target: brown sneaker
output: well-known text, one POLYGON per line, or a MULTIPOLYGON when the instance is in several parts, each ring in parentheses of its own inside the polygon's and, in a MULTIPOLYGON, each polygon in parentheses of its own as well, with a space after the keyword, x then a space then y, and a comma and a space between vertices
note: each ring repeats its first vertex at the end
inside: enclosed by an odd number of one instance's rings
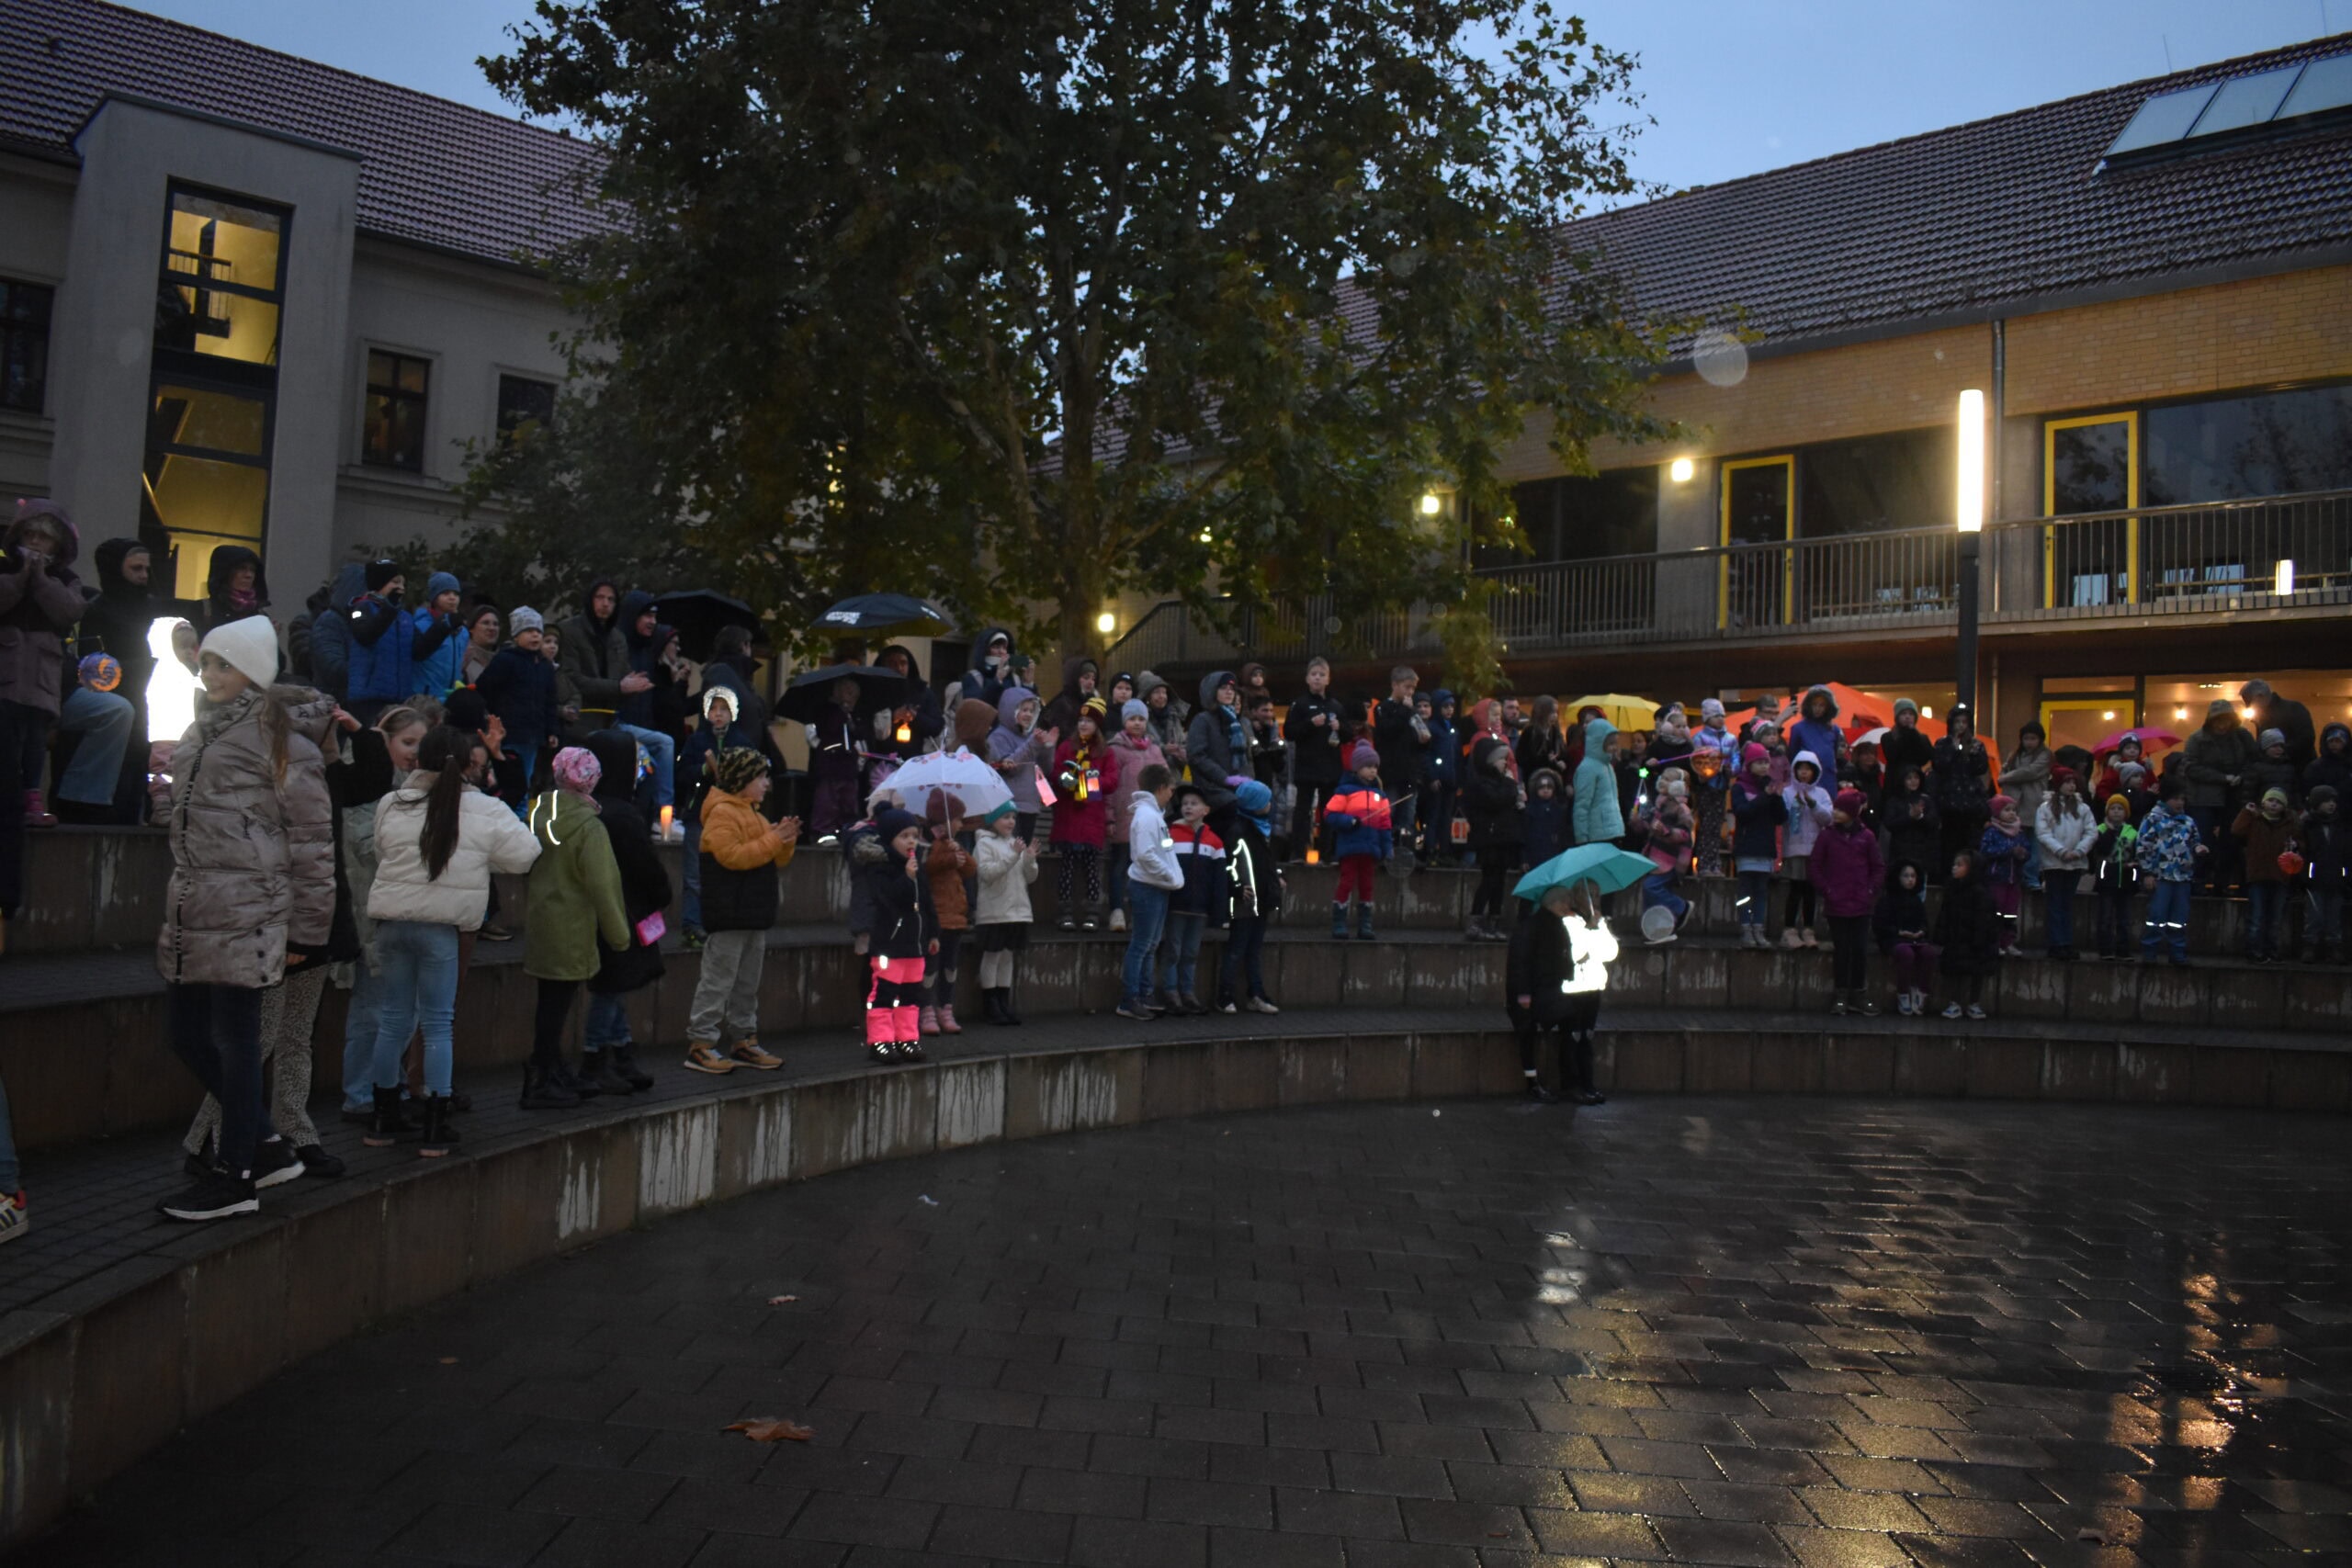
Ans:
POLYGON ((715 1043, 705 1042, 691 1043, 684 1065, 687 1069, 713 1075, 723 1075, 733 1070, 737 1062, 719 1053, 715 1043))
POLYGON ((759 1070, 775 1070, 782 1066, 781 1058, 762 1049, 756 1040, 747 1039, 737 1043, 730 1052, 731 1065, 737 1065, 759 1070))

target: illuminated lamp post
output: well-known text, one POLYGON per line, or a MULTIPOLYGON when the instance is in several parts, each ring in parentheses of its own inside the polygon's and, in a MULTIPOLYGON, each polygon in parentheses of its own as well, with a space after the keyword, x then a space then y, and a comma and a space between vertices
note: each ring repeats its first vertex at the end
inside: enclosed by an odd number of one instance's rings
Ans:
POLYGON ((1985 508, 1986 420, 1984 392, 1971 388, 1960 392, 1956 417, 1958 451, 1956 495, 1956 524, 1958 531, 1958 608, 1956 700, 1974 711, 1980 612, 1981 544, 1985 508))

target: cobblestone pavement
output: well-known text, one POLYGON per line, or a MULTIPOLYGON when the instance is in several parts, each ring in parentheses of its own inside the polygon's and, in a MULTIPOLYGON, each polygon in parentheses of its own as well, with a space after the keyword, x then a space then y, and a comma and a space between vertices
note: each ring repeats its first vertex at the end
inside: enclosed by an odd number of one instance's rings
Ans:
POLYGON ((1756 1564, 2246 1563, 2352 1560, 2352 1304, 2340 1121, 2222 1112, 1990 1104, 1646 1099, 1575 1114, 1487 1100, 1215 1118, 987 1147, 854 1171, 741 1200, 605 1243, 319 1356, 168 1442, 23 1559, 41 1563, 885 1564, 981 1562, 1485 1568, 1606 1559, 1756 1564), (720 1429, 741 1416, 805 1420, 814 1440, 760 1445, 720 1429))

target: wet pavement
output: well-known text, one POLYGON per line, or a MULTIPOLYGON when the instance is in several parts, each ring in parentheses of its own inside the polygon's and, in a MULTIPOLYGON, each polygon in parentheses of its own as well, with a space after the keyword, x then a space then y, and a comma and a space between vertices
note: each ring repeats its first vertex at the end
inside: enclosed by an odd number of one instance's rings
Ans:
POLYGON ((889 1564, 982 1562, 1478 1568, 1611 1559, 1746 1564, 2240 1563, 2352 1561, 2352 1188, 2340 1119, 2106 1107, 1651 1097, 1574 1114, 1483 1100, 1214 1118, 993 1146, 844 1173, 674 1219, 543 1267, 312 1359, 169 1441, 21 1559, 44 1563, 889 1564), (811 1441, 760 1444, 720 1428, 767 1416, 807 1422, 811 1441))

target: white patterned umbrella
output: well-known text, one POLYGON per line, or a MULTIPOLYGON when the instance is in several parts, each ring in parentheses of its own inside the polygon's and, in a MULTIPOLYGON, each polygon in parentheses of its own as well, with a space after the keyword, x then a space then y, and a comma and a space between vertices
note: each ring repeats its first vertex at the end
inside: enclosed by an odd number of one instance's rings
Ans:
POLYGON ((1011 791, 992 763, 965 749, 922 754, 894 770, 874 793, 896 792, 909 810, 919 815, 924 811, 933 794, 944 791, 953 795, 957 802, 956 815, 970 820, 1011 800, 1011 791))

